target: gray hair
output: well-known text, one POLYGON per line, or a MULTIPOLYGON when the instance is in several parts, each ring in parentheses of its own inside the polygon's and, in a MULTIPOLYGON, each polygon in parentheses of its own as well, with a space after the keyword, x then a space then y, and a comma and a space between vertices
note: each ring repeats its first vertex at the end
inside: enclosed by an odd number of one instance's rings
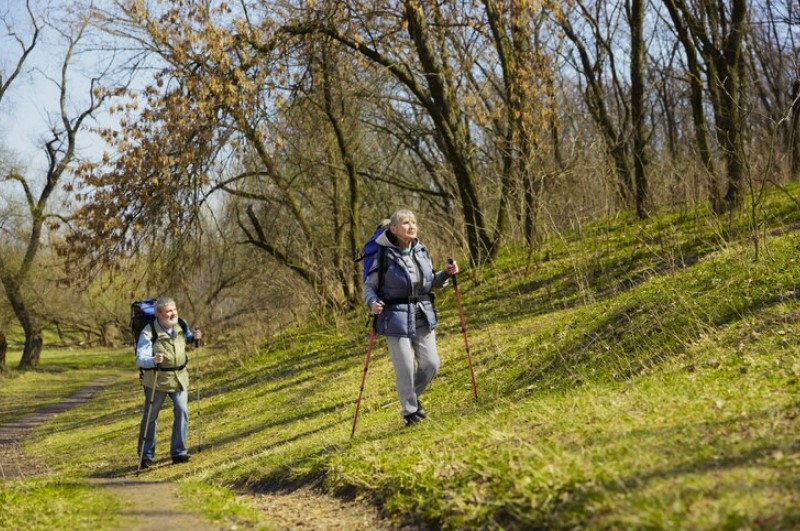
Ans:
POLYGON ((408 218, 416 222, 416 217, 414 213, 410 210, 406 209, 399 209, 393 213, 390 219, 390 228, 398 225, 408 218))
POLYGON ((162 296, 157 299, 155 305, 155 310, 158 314, 163 308, 169 304, 173 304, 177 306, 175 301, 172 297, 166 296, 162 296))

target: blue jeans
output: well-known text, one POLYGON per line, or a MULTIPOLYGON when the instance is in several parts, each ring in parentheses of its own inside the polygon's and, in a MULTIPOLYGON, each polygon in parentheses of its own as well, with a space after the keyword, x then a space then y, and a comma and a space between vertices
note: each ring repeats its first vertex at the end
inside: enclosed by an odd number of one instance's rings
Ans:
POLYGON ((153 397, 153 410, 149 417, 150 422, 145 429, 152 390, 144 386, 144 409, 140 425, 137 453, 144 459, 153 460, 155 454, 157 421, 159 412, 167 395, 172 399, 174 416, 170 446, 170 453, 171 457, 188 454, 187 440, 189 415, 188 406, 188 394, 187 390, 171 391, 156 391, 153 397), (142 454, 142 443, 144 439, 144 453, 142 454))

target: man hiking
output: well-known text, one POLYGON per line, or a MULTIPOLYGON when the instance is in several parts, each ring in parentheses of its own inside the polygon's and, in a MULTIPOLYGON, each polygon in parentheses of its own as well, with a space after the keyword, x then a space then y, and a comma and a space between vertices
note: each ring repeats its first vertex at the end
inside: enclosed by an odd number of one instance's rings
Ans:
POLYGON ((202 332, 198 329, 191 330, 179 317, 175 301, 169 297, 160 297, 155 304, 155 318, 151 325, 145 326, 137 339, 136 350, 136 363, 143 371, 143 379, 145 402, 139 432, 138 453, 142 470, 148 468, 153 464, 155 453, 157 417, 167 395, 172 400, 174 417, 170 445, 170 453, 173 463, 185 463, 189 461, 187 442, 189 413, 188 408, 188 394, 189 376, 186 367, 187 362, 186 347, 194 341, 202 339, 202 332))

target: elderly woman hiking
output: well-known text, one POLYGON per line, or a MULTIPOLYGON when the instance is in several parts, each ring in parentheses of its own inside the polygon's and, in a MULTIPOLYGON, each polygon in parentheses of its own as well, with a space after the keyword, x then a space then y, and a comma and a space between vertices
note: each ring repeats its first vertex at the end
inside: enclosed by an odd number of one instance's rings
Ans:
POLYGON ((447 279, 459 271, 456 263, 448 264, 444 270, 434 271, 428 248, 417 239, 417 219, 411 210, 399 210, 391 216, 388 229, 376 240, 381 247, 382 258, 374 261, 364 284, 364 301, 372 313, 377 315, 376 332, 385 336, 394 368, 396 388, 406 426, 414 425, 428 416, 418 399, 436 374, 440 366, 434 329, 438 321, 431 289, 442 287, 447 279))

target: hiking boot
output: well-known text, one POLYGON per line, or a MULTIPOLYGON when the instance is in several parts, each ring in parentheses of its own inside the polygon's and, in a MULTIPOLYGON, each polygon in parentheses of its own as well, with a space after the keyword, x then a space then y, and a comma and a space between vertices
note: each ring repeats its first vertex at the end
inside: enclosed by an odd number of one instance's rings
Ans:
POLYGON ((417 424, 421 421, 423 417, 419 416, 416 412, 404 416, 405 422, 405 426, 408 427, 417 424))
POLYGON ((185 463, 189 462, 190 458, 191 457, 187 454, 183 454, 185 455, 177 455, 172 457, 172 460, 173 464, 178 464, 185 463))
POLYGON ((418 408, 416 412, 415 411, 416 415, 422 418, 427 418, 427 413, 420 402, 418 400, 418 408))
POLYGON ((146 469, 150 468, 153 464, 153 460, 149 459, 143 459, 140 464, 140 468, 142 469, 146 469))

